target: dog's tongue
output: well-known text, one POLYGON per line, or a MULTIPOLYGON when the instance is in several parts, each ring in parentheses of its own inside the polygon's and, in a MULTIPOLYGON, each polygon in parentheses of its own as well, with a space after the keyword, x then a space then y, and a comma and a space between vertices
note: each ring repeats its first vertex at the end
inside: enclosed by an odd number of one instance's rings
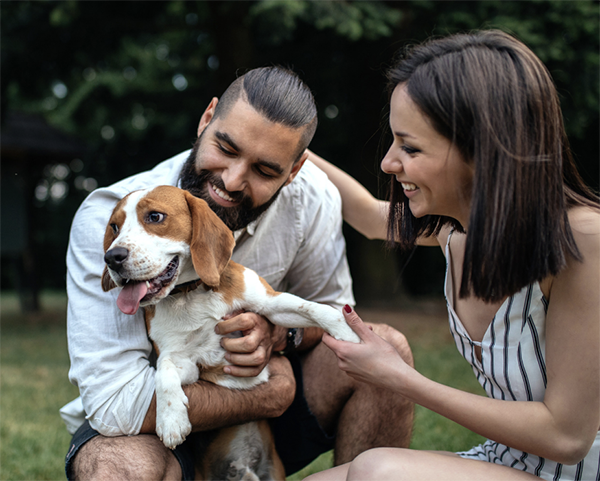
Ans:
POLYGON ((146 294, 148 290, 146 282, 130 282, 122 288, 117 300, 117 305, 122 312, 129 315, 133 315, 137 312, 141 300, 146 294))

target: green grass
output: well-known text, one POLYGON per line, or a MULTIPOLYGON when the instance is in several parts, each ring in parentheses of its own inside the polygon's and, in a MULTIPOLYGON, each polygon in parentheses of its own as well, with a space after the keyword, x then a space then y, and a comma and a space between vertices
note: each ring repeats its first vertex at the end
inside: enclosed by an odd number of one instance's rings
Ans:
MULTIPOLYGON (((48 480, 64 480, 64 457, 69 445, 70 437, 58 413, 59 408, 77 396, 77 389, 68 382, 69 361, 67 351, 65 317, 66 298, 63 293, 44 293, 42 297, 43 312, 35 315, 23 315, 19 313, 17 300, 14 295, 3 293, 0 299, 1 317, 0 362, 0 479, 13 481, 48 480)), ((417 369, 431 379, 475 393, 483 393, 469 367, 456 350, 448 333, 447 325, 438 323, 423 323, 417 320, 400 326, 410 340, 417 369)), ((466 449, 482 442, 483 438, 456 424, 417 405, 411 448, 456 451, 466 449)), ((307 475, 332 466, 333 458, 331 452, 324 454, 303 470, 289 477, 288 480, 300 480, 307 475)))
POLYGON ((65 295, 47 293, 42 297, 43 313, 33 316, 19 315, 16 297, 2 294, 1 302, 0 375, 0 480, 55 480, 64 479, 64 458, 71 439, 58 413, 59 408, 77 396, 77 389, 68 382, 67 375, 69 364, 67 349, 65 325, 65 295))

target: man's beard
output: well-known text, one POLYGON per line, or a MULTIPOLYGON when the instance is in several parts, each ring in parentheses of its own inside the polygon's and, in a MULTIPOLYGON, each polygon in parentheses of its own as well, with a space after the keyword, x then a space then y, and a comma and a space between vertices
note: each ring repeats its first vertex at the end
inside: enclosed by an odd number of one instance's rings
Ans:
POLYGON ((253 207, 253 199, 242 192, 230 192, 226 189, 221 177, 214 173, 203 169, 197 172, 195 167, 202 136, 201 134, 195 143, 190 155, 183 166, 179 177, 181 188, 188 191, 194 196, 206 201, 210 207, 227 226, 233 231, 240 230, 258 218, 261 214, 267 210, 276 199, 285 184, 283 184, 267 202, 257 207, 253 207), (231 207, 224 207, 213 200, 208 190, 209 183, 226 193, 239 205, 231 207))

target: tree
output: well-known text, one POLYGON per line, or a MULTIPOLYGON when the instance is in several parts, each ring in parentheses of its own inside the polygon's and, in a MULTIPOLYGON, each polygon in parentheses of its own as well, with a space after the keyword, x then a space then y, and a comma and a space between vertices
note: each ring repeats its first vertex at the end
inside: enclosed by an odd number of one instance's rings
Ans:
MULTIPOLYGON (((434 34, 438 35, 483 27, 501 27, 525 41, 549 67, 561 94, 566 122, 576 155, 589 183, 598 187, 598 3, 593 1, 459 2, 409 1, 339 1, 269 0, 262 1, 42 2, 2 2, 2 115, 11 110, 42 114, 51 125, 81 139, 89 146, 76 173, 71 170, 63 180, 69 187, 64 198, 35 200, 34 191, 27 194, 35 205, 33 223, 39 230, 35 237, 47 239, 36 246, 36 252, 46 260, 43 286, 61 286, 64 282, 62 262, 64 257, 49 254, 66 250, 68 224, 77 206, 94 185, 102 186, 149 167, 191 146, 202 110, 240 73, 250 68, 277 63, 295 68, 313 89, 319 108, 319 128, 312 147, 362 180, 376 194, 385 196, 385 181, 378 181, 378 162, 386 146, 384 72, 396 50, 434 34)), ((364 240, 348 229, 347 234, 351 267, 359 284, 362 277, 371 280, 361 291, 367 296, 387 296, 396 274, 381 267, 381 244, 364 240), (368 251, 369 261, 361 260, 368 251)), ((36 184, 57 182, 52 169, 33 173, 36 184)))

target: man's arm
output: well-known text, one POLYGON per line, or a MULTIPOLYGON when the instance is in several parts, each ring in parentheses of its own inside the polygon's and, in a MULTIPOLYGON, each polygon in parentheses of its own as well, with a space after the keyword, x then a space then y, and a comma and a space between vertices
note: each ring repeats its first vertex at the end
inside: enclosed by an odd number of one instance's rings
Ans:
POLYGON ((90 195, 78 211, 73 222, 67 256, 67 290, 69 299, 67 318, 68 327, 67 332, 71 365, 68 378, 79 388, 86 415, 92 427, 105 436, 129 435, 138 433, 154 391, 154 371, 148 360, 152 347, 148 339, 141 310, 136 316, 127 316, 116 309, 116 292, 103 293, 101 286, 101 274, 104 267, 102 243, 107 221, 119 195, 109 189, 99 189, 90 195))
MULTIPOLYGON (((260 419, 265 419, 279 416, 287 409, 294 399, 296 385, 290 363, 284 356, 273 356, 269 364, 270 377, 268 382, 259 385, 250 390, 234 390, 201 380, 191 385, 183 387, 189 401, 188 415, 194 431, 205 431, 260 419)), ((154 396, 142 426, 141 433, 154 433, 156 418, 156 396, 154 396)))

